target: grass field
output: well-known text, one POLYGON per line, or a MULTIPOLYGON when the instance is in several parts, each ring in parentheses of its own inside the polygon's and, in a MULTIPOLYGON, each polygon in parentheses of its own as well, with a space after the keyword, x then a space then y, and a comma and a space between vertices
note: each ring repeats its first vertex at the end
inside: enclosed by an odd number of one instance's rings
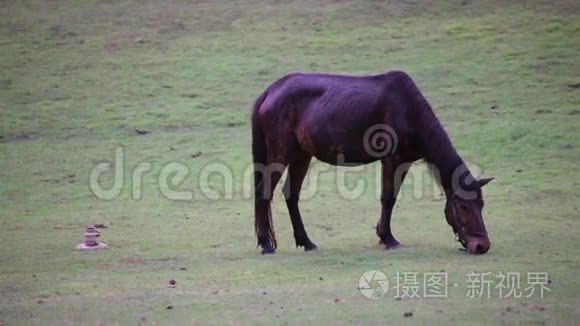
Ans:
MULTIPOLYGON (((574 324, 580 317, 580 201, 580 5, 574 1, 318 1, 123 1, 53 1, 0 1, 0 241, 0 325, 25 324, 284 324, 503 323, 574 324), (318 71, 354 74, 372 74, 399 68, 411 74, 436 111, 463 158, 496 181, 485 187, 485 220, 493 246, 488 254, 476 257, 460 251, 443 216, 444 200, 426 190, 433 188, 420 163, 404 187, 393 216, 394 235, 404 244, 400 250, 386 251, 378 246, 374 228, 381 210, 375 193, 376 165, 350 174, 347 181, 363 180, 368 186, 363 195, 348 201, 337 190, 333 169, 320 174, 318 190, 301 204, 306 230, 321 249, 311 254, 296 249, 285 204, 278 192, 272 209, 280 248, 274 256, 262 257, 255 245, 252 200, 243 194, 249 186, 243 174, 251 160, 249 115, 253 101, 273 80, 290 71, 318 71), (490 298, 467 298, 467 273, 521 272, 523 289, 527 272, 549 272, 550 290, 543 296, 500 298, 493 282, 490 298), (396 272, 442 272, 448 275, 448 298, 395 298, 394 287, 396 272), (116 148, 124 148, 122 187, 113 200, 100 200, 89 187, 90 173, 99 162, 114 160, 116 148), (392 284, 384 298, 369 301, 357 288, 362 273, 375 269, 384 272, 392 284), (159 180, 169 162, 188 169, 186 180, 170 189, 193 192, 193 199, 170 200, 159 180), (84 228, 90 223, 105 223, 101 239, 111 247, 103 252, 75 252, 84 228), (212 175, 207 186, 218 191, 219 199, 208 198, 202 171, 225 166, 232 172, 232 187, 226 189, 220 176, 212 175), (151 164, 139 187, 131 175, 140 162, 151 164), (167 288, 169 279, 177 280, 176 289, 167 288)), ((103 186, 113 183, 113 173, 102 174, 103 186)), ((326 165, 315 161, 313 169, 325 170, 326 165)))

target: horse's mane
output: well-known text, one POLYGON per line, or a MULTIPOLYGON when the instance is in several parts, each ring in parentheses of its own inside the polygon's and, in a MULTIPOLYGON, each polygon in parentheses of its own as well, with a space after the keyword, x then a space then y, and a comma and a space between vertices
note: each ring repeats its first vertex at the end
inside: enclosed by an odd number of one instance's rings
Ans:
POLYGON ((425 98, 411 78, 405 78, 405 88, 410 99, 412 110, 413 123, 416 127, 416 131, 423 145, 422 147, 423 157, 435 178, 444 188, 449 187, 453 172, 460 166, 464 164, 464 162, 455 149, 447 133, 436 116, 431 106, 425 98))

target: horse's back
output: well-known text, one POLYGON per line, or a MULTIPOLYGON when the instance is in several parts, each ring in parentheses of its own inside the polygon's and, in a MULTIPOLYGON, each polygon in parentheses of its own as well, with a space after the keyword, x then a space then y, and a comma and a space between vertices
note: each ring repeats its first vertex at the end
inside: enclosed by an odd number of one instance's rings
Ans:
POLYGON ((411 80, 404 72, 390 72, 381 75, 361 76, 309 73, 291 73, 281 78, 268 87, 266 98, 260 108, 260 114, 264 125, 278 142, 297 142, 302 149, 323 161, 335 164, 338 157, 343 157, 346 161, 366 163, 378 159, 377 157, 369 157, 364 151, 363 142, 366 132, 374 126, 383 124, 397 128, 405 125, 405 106, 400 102, 404 95, 404 85, 411 80))
POLYGON ((271 110, 279 106, 305 103, 311 100, 317 100, 324 96, 331 96, 335 103, 348 102, 355 98, 364 98, 368 99, 379 96, 382 80, 382 75, 368 76, 358 76, 316 73, 308 73, 295 72, 286 75, 276 81, 269 86, 267 90, 268 95, 264 104, 264 110, 271 110))

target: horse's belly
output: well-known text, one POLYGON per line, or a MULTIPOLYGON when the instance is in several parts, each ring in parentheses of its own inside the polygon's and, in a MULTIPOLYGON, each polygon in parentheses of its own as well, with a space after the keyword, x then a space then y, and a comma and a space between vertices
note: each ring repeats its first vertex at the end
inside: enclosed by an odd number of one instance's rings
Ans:
POLYGON ((326 163, 333 165, 340 166, 354 166, 366 164, 373 162, 378 160, 378 158, 367 157, 358 155, 350 155, 342 153, 337 154, 329 153, 316 153, 314 156, 319 160, 326 163))
POLYGON ((367 153, 364 144, 364 135, 356 132, 346 133, 341 133, 338 129, 334 129, 334 132, 330 133, 326 131, 314 132, 310 132, 303 128, 299 128, 297 135, 297 139, 302 149, 315 157, 321 161, 334 165, 356 165, 369 163, 380 159, 380 157, 375 157, 367 153))

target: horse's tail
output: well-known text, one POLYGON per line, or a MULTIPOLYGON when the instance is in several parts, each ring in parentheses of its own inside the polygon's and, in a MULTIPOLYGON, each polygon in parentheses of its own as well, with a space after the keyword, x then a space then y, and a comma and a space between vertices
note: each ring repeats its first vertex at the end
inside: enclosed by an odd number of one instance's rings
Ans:
POLYGON ((252 119, 251 117, 252 131, 252 151, 254 167, 254 184, 255 206, 255 232, 258 237, 258 245, 261 245, 261 241, 266 241, 266 239, 261 239, 260 229, 266 227, 269 231, 267 235, 269 243, 273 249, 278 248, 274 231, 270 205, 267 205, 267 220, 260 221, 259 216, 257 216, 259 201, 265 196, 263 183, 264 179, 264 173, 267 173, 268 156, 267 145, 264 131, 259 120, 259 111, 268 94, 268 90, 265 90, 256 100, 253 106, 252 119), (268 225, 263 225, 264 223, 268 223, 268 225))
POLYGON ((253 110, 251 119, 252 135, 252 151, 254 167, 254 187, 255 195, 258 196, 259 186, 262 180, 263 174, 259 173, 259 169, 267 165, 267 146, 264 133, 259 120, 259 113, 260 107, 268 95, 266 90, 256 100, 253 106, 253 110))

